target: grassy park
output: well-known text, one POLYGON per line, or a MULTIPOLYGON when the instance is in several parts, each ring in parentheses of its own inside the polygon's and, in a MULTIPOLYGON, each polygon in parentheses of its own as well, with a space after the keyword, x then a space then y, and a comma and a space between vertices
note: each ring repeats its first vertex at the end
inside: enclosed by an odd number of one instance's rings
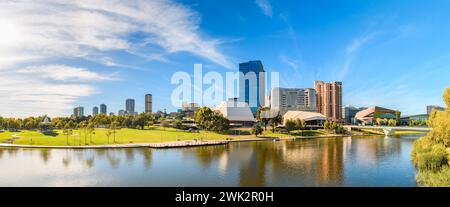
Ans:
MULTIPOLYGON (((116 131, 115 136, 111 134, 107 136, 107 129, 96 128, 92 136, 83 130, 73 130, 71 135, 68 136, 68 144, 67 143, 67 137, 62 130, 54 130, 54 133, 50 134, 45 134, 39 131, 33 130, 23 130, 16 132, 5 131, 0 134, 0 144, 14 137, 17 137, 12 144, 31 145, 56 146, 62 146, 71 145, 69 146, 92 145, 121 144, 134 143, 148 143, 180 141, 195 140, 223 140, 230 138, 235 140, 244 139, 252 139, 257 137, 248 133, 243 133, 243 135, 230 135, 222 133, 204 131, 196 132, 191 132, 179 130, 172 128, 153 127, 155 128, 145 129, 144 130, 124 128, 116 131)), ((290 135, 283 133, 272 133, 269 129, 261 134, 258 138, 274 138, 306 136, 316 136, 329 135, 325 130, 313 130, 293 131, 290 135)))
POLYGON ((124 128, 125 129, 116 130, 115 137, 112 133, 108 138, 107 133, 107 129, 101 129, 97 128, 92 135, 85 133, 83 129, 79 130, 73 130, 72 134, 68 136, 68 140, 69 144, 67 144, 67 136, 63 134, 62 130, 54 130, 55 133, 51 135, 46 135, 38 131, 22 130, 19 132, 11 132, 7 131, 0 133, 0 142, 4 142, 11 138, 15 135, 18 139, 14 140, 13 144, 34 145, 48 145, 53 146, 76 145, 96 145, 115 144, 138 143, 143 143, 166 142, 181 140, 192 140, 196 139, 201 140, 226 140, 226 135, 213 132, 205 132, 203 131, 198 133, 182 131, 171 128, 158 128, 141 130, 124 128))

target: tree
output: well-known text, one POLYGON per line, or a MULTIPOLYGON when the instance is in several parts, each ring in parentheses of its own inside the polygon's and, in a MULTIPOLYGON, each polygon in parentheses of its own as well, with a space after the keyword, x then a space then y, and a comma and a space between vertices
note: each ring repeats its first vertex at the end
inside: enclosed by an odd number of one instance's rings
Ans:
MULTIPOLYGON (((113 121, 110 125, 109 129, 111 134, 110 135, 112 134, 113 136, 113 143, 116 143, 116 130, 120 129, 119 127, 119 123, 117 121, 113 121)), ((109 139, 108 140, 109 142, 109 139)))
POLYGON ((172 125, 173 125, 173 127, 177 129, 181 129, 182 127, 182 121, 178 119, 174 121, 172 125))
POLYGON ((277 116, 273 117, 271 120, 272 131, 273 133, 275 132, 275 128, 280 124, 282 123, 282 117, 280 113, 278 113, 277 116))
POLYGON ((391 119, 388 121, 388 125, 391 126, 397 126, 397 121, 393 119, 391 119))
POLYGON ((444 90, 443 99, 447 107, 447 111, 449 111, 450 109, 450 87, 447 87, 445 91, 444 90))
POLYGON ((297 125, 295 120, 289 119, 290 120, 286 120, 285 127, 285 128, 288 132, 289 135, 291 131, 295 130, 297 125))
POLYGON ((195 114, 195 122, 199 128, 206 130, 210 130, 212 126, 212 122, 214 114, 212 110, 208 107, 204 107, 202 108, 197 110, 197 111, 195 114))
POLYGON ((266 113, 270 111, 270 108, 268 107, 259 107, 256 116, 256 120, 263 123, 264 125, 264 130, 267 130, 267 126, 269 122, 270 122, 272 118, 267 115, 266 113))
POLYGON ((163 120, 161 123, 161 125, 164 129, 170 126, 168 121, 167 120, 163 120))
POLYGON ((300 130, 301 134, 301 136, 303 131, 306 127, 306 123, 305 121, 301 119, 297 119, 296 122, 296 129, 299 130, 300 130))
POLYGON ((72 133, 73 125, 74 125, 72 121, 71 121, 65 125, 63 129, 63 134, 66 135, 66 144, 69 145, 69 136, 73 134, 72 133))
POLYGON ((90 122, 89 123, 87 126, 87 131, 89 135, 90 139, 90 143, 92 143, 92 134, 94 134, 95 128, 94 123, 90 122))
POLYGON ((229 124, 230 124, 229 120, 223 116, 220 112, 216 112, 207 107, 204 107, 200 109, 195 113, 195 121, 198 127, 204 130, 211 131, 209 130, 216 131, 221 131, 226 130, 229 128, 229 124))
POLYGON ((397 110, 395 113, 396 117, 395 119, 396 123, 395 127, 396 126, 398 126, 400 122, 401 114, 401 112, 397 110))
POLYGON ((262 127, 257 124, 255 124, 251 129, 251 133, 257 137, 259 136, 257 135, 261 135, 263 131, 262 127))
POLYGON ((211 120, 212 124, 210 130, 216 131, 218 132, 226 130, 228 130, 230 125, 230 121, 226 118, 219 112, 214 112, 213 116, 211 118, 213 119, 211 120))
POLYGON ((383 123, 383 119, 379 118, 376 118, 376 121, 377 125, 381 126, 383 123))

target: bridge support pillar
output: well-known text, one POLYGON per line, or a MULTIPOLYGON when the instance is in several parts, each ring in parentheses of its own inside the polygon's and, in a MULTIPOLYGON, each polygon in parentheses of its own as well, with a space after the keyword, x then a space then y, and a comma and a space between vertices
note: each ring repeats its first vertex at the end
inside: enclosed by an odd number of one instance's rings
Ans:
POLYGON ((386 136, 389 136, 394 135, 395 131, 394 129, 390 128, 383 128, 383 131, 386 136))

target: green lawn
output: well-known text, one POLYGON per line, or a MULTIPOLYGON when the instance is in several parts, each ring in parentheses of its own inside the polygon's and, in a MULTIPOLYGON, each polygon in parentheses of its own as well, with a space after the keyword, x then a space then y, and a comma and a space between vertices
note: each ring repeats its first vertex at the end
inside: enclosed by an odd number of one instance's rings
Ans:
MULTIPOLYGON (((165 142, 181 140, 191 140, 195 139, 212 140, 224 140, 229 136, 211 132, 190 133, 190 132, 178 131, 172 128, 157 128, 149 130, 126 129, 116 130, 116 144, 135 143, 144 143, 165 142)), ((45 145, 60 146, 67 145, 67 139, 60 129, 54 131, 58 134, 54 136, 44 135, 42 132, 23 130, 19 132, 7 132, 0 133, 0 143, 10 139, 14 134, 22 138, 14 140, 14 144, 35 145, 45 145)), ((69 138, 69 145, 94 145, 113 144, 113 134, 109 138, 109 142, 106 133, 107 129, 96 129, 95 133, 92 137, 92 142, 90 142, 88 134, 87 143, 85 141, 85 134, 83 130, 74 130, 72 135, 69 138)))

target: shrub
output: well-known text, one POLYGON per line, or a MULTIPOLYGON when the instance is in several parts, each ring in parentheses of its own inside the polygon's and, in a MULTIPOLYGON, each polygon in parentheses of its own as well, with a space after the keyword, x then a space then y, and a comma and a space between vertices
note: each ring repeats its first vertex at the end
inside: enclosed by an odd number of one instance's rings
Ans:
POLYGON ((438 170, 447 165, 448 163, 448 154, 446 149, 443 144, 437 144, 432 141, 429 137, 425 137, 415 141, 412 152, 412 161, 416 167, 422 170, 438 170))

